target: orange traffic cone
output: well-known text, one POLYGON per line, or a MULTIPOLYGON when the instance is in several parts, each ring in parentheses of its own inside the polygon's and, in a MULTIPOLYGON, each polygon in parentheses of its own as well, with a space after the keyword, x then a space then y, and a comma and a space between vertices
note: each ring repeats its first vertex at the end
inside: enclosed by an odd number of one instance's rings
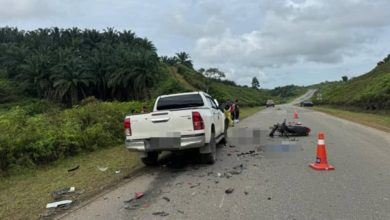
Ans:
POLYGON ((336 169, 332 166, 328 164, 327 160, 325 143, 324 138, 324 133, 322 132, 321 131, 318 135, 317 154, 317 155, 315 163, 310 164, 309 166, 314 169, 317 170, 333 170, 336 169))
POLYGON ((296 110, 294 113, 294 119, 298 119, 299 118, 298 113, 296 110))

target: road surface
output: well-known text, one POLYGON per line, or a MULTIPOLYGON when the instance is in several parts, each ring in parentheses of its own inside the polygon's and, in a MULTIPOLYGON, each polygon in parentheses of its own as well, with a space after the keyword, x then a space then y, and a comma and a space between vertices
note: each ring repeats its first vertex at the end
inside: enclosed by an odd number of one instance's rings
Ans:
POLYGON ((317 112, 289 105, 281 105, 257 113, 243 121, 230 130, 232 134, 242 133, 243 129, 260 129, 268 131, 270 126, 285 119, 292 122, 295 109, 299 114, 299 121, 311 128, 313 132, 307 137, 300 137, 295 140, 277 137, 272 139, 262 137, 262 144, 238 144, 233 147, 229 144, 218 149, 218 162, 212 166, 199 164, 191 153, 186 153, 183 157, 173 156, 164 159, 158 167, 146 169, 129 182, 62 217, 64 219, 215 219, 386 219, 390 219, 390 134, 317 112), (316 133, 324 131, 329 163, 335 167, 335 171, 313 171, 307 164, 314 162, 317 140, 316 133), (137 191, 145 191, 145 196, 138 200, 126 203, 137 191), (287 152, 282 152, 278 146, 288 143, 287 152), (227 188, 234 188, 233 192, 229 194, 224 193, 227 188), (250 154, 240 155, 244 152, 250 154))

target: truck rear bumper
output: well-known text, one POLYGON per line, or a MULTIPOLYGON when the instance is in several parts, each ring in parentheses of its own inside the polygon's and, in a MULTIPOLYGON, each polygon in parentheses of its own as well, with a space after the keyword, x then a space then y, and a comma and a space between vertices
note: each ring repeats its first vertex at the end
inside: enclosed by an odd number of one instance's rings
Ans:
POLYGON ((200 134, 190 135, 186 135, 179 137, 164 137, 160 138, 140 139, 126 139, 125 144, 126 148, 130 151, 139 151, 144 152, 159 151, 164 151, 181 150, 193 148, 199 148, 205 146, 205 137, 204 132, 200 134))

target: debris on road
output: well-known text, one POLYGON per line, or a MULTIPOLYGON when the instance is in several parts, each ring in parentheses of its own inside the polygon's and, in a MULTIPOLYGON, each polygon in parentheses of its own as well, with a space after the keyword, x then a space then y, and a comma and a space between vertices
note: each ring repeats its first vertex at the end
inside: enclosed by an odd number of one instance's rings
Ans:
POLYGON ((247 152, 242 152, 235 155, 238 157, 246 155, 249 155, 254 156, 259 155, 257 152, 256 154, 254 150, 251 150, 247 152))
POLYGON ((63 200, 61 201, 60 201, 49 203, 46 205, 46 208, 52 208, 63 207, 72 203, 72 200, 63 200))
POLYGON ((231 148, 235 148, 237 146, 232 145, 228 146, 231 148))
POLYGON ((137 199, 139 199, 144 196, 144 193, 142 192, 135 192, 134 194, 134 198, 137 199))
POLYGON ((135 209, 139 208, 140 205, 138 204, 134 204, 130 205, 130 204, 124 207, 124 208, 128 210, 137 210, 135 209))
POLYGON ((163 211, 158 211, 160 212, 154 212, 151 214, 158 216, 156 215, 163 217, 167 216, 170 214, 163 211))
POLYGON ((227 188, 225 191, 226 194, 231 194, 234 190, 234 188, 227 188))
POLYGON ((200 183, 195 184, 197 185, 193 185, 189 188, 194 188, 201 185, 200 184, 200 183))
POLYGON ((223 204, 224 204, 225 194, 223 194, 221 201, 219 205, 219 208, 222 208, 223 204))
POLYGON ((176 211, 182 214, 184 214, 184 211, 180 210, 178 210, 176 211))
POLYGON ((267 200, 271 200, 273 198, 269 197, 268 196, 267 200))
POLYGON ((250 194, 246 191, 244 191, 244 194, 246 195, 250 194))
POLYGON ((78 195, 82 195, 81 194, 85 193, 86 190, 84 189, 80 189, 82 190, 76 191, 77 196, 78 195))
POLYGON ((66 188, 52 192, 51 194, 53 198, 54 199, 56 200, 62 197, 62 195, 66 194, 67 193, 73 192, 75 191, 75 187, 68 187, 66 188))
POLYGON ((100 171, 104 172, 109 168, 107 167, 101 167, 97 166, 97 167, 100 171))
POLYGON ((118 170, 114 172, 117 174, 121 174, 119 173, 122 171, 118 170))
POLYGON ((78 165, 76 166, 71 168, 66 171, 71 172, 76 170, 79 169, 80 166, 78 165))
POLYGON ((132 198, 123 202, 126 203, 130 203, 135 200, 133 199, 135 198, 132 198))
POLYGON ((165 197, 161 197, 168 202, 170 202, 170 199, 169 198, 164 196, 165 197))

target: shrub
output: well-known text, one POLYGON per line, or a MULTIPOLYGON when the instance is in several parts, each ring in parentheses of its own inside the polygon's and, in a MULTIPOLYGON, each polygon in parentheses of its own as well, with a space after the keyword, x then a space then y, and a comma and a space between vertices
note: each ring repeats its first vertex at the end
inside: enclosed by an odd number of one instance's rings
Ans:
MULTIPOLYGON (((123 141, 123 126, 122 122, 125 115, 133 108, 139 110, 144 106, 151 110, 152 102, 127 102, 123 103, 119 102, 101 102, 90 99, 81 106, 61 111, 56 106, 53 111, 47 109, 42 111, 38 105, 27 105, 23 107, 15 107, 4 114, 0 116, 0 171, 6 171, 13 167, 22 166, 29 167, 49 163, 58 159, 74 155, 83 151, 87 152, 116 145, 123 141), (45 112, 47 113, 34 114, 38 112, 45 112), (39 109, 34 109, 35 106, 39 109)), ((48 105, 47 108, 53 108, 48 105)))

